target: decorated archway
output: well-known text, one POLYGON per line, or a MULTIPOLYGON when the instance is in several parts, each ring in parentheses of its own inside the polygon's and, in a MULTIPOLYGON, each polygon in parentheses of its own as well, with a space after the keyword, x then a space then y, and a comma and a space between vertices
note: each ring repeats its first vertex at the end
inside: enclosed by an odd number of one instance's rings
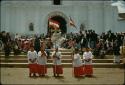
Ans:
POLYGON ((63 34, 67 33, 67 29, 69 26, 69 22, 68 24, 69 19, 64 13, 57 11, 55 11, 48 14, 47 23, 48 21, 47 28, 47 33, 51 34, 53 31, 54 30, 56 29, 51 26, 50 27, 50 23, 56 26, 56 27, 60 27, 58 29, 56 28, 57 33, 58 32, 62 32, 60 33, 63 34))
POLYGON ((60 33, 65 34, 67 32, 67 28, 66 24, 67 24, 66 20, 62 17, 58 15, 57 15, 55 16, 54 16, 48 19, 48 32, 57 31, 62 32, 60 33))

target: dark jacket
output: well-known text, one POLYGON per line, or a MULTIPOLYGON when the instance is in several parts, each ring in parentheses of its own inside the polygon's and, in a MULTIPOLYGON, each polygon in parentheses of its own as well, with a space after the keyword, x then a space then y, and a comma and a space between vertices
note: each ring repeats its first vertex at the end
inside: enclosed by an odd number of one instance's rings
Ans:
POLYGON ((120 55, 120 46, 118 41, 116 42, 114 42, 113 47, 113 51, 114 55, 120 55))

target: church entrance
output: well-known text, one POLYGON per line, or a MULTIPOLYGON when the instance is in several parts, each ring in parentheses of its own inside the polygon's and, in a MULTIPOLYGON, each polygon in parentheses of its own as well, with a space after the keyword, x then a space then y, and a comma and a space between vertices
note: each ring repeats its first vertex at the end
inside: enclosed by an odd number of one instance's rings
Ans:
POLYGON ((61 32, 61 34, 65 34, 67 32, 67 26, 66 26, 67 24, 66 20, 62 17, 60 15, 52 16, 51 18, 48 19, 48 32, 51 35, 55 32, 54 29, 52 28, 52 26, 50 26, 50 22, 52 22, 52 25, 54 24, 56 26, 58 27, 58 29, 56 29, 57 32, 61 32), (51 20, 51 21, 50 21, 51 20))

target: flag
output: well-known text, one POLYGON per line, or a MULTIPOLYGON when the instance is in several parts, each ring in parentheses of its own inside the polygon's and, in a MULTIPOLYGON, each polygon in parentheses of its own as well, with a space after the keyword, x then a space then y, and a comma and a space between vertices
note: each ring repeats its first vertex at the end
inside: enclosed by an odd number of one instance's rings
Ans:
POLYGON ((51 19, 49 19, 49 27, 55 30, 58 30, 60 26, 59 27, 60 23, 59 22, 51 19))
POLYGON ((76 28, 75 22, 73 21, 71 17, 70 18, 70 22, 69 20, 70 26, 72 26, 76 28))

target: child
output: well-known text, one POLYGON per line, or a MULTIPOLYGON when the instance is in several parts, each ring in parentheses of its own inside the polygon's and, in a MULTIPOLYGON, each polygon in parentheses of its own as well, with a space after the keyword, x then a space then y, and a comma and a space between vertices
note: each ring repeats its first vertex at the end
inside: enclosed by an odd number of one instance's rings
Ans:
POLYGON ((41 49, 38 53, 38 59, 39 69, 38 67, 39 71, 39 75, 42 76, 40 75, 45 76, 46 72, 47 74, 47 69, 46 65, 47 61, 47 55, 43 47, 41 47, 41 49))
POLYGON ((83 75, 84 75, 84 73, 82 61, 80 56, 78 52, 80 50, 76 49, 75 48, 75 52, 73 56, 73 60, 74 74, 75 77, 79 77, 83 75))
POLYGON ((27 58, 28 56, 29 69, 30 73, 29 71, 29 76, 30 78, 33 73, 33 76, 36 76, 38 64, 37 66, 37 53, 34 49, 33 46, 31 46, 29 52, 28 50, 27 58))
POLYGON ((61 52, 58 51, 58 48, 56 48, 56 50, 52 53, 53 61, 53 65, 54 63, 53 68, 54 77, 56 77, 56 73, 58 77, 60 75, 58 74, 63 74, 63 69, 61 63, 61 52))
POLYGON ((89 52, 89 48, 86 48, 85 53, 84 51, 83 55, 84 65, 85 63, 84 67, 84 71, 86 76, 92 76, 93 74, 92 60, 93 55, 92 54, 90 50, 89 52))

